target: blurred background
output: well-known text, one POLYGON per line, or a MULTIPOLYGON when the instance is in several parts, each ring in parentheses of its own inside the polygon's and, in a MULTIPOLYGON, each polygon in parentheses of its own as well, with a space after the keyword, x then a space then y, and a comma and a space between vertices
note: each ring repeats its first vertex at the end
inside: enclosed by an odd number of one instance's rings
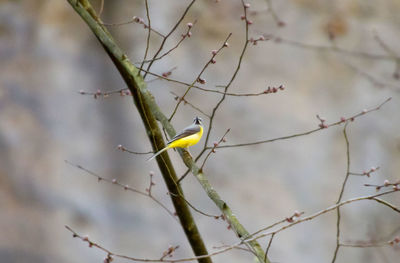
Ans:
MULTIPOLYGON (((133 151, 145 152, 151 150, 144 128, 130 96, 113 95, 107 98, 79 95, 80 90, 91 92, 123 89, 125 85, 114 66, 86 25, 66 1, 23 1, 1 0, 0 7, 0 262, 101 262, 105 255, 76 239, 63 226, 68 225, 114 252, 142 258, 159 258, 169 245, 180 245, 175 257, 191 257, 192 253, 180 225, 150 199, 97 180, 81 170, 67 164, 65 160, 81 165, 108 179, 115 178, 122 183, 143 190, 148 186, 150 170, 155 172, 153 194, 168 207, 172 208, 167 191, 155 162, 146 162, 148 155, 132 155, 115 149, 120 144, 133 151)), ((400 2, 396 0, 288 0, 271 2, 280 23, 273 17, 267 1, 249 1, 250 37, 256 38, 264 34, 274 39, 249 45, 240 71, 230 90, 235 93, 257 93, 271 86, 284 85, 286 89, 277 93, 255 97, 227 97, 217 112, 210 142, 217 141, 229 127, 227 145, 285 136, 318 128, 317 114, 325 117, 329 123, 376 106, 389 97, 394 98, 380 110, 359 118, 348 126, 352 172, 361 172, 375 166, 382 167, 369 178, 364 176, 350 176, 343 199, 376 193, 375 189, 363 187, 365 183, 380 184, 386 179, 393 181, 399 178, 400 163, 399 74, 398 64, 400 32, 400 2), (333 45, 352 52, 334 52, 333 45), (374 54, 372 58, 355 52, 374 54)), ((307 136, 248 147, 220 149, 210 157, 205 167, 207 177, 247 229, 252 232, 289 216, 296 210, 310 214, 335 204, 346 172, 346 150, 342 126, 336 126, 307 136)), ((168 56, 154 64, 152 71, 159 75, 177 66, 170 78, 192 83, 211 55, 211 50, 219 48, 228 34, 233 33, 228 47, 216 57, 216 64, 209 66, 203 75, 207 88, 220 89, 215 86, 227 84, 235 70, 244 41, 243 9, 240 1, 206 1, 195 3, 182 23, 167 42, 165 51, 173 47, 186 31, 186 23, 197 21, 190 37, 168 56)), ((331 213, 293 227, 276 236, 269 253, 272 262, 331 262, 336 240, 336 213, 331 213)), ((342 207, 342 242, 387 241, 400 234, 399 214, 375 202, 365 201, 342 207)), ((141 24, 109 27, 112 34, 134 63, 143 60, 147 32, 141 24)), ((150 1, 151 27, 165 34, 171 29, 190 1, 150 1)), ((224 221, 209 218, 192 211, 209 251, 215 246, 235 243, 237 239, 224 221)), ((389 246, 374 248, 341 248, 336 262, 397 262, 400 250, 389 246)), ((146 19, 144 1, 106 0, 102 17, 107 24, 128 21, 135 15, 146 19)), ((186 88, 171 82, 153 80, 148 86, 164 113, 169 117, 176 103, 172 92, 182 95, 186 88)), ((193 176, 189 175, 182 183, 187 199, 200 210, 213 214, 220 214, 193 176)), ((221 96, 192 89, 186 99, 209 114, 221 96)), ((208 127, 208 118, 187 105, 181 104, 172 122, 177 131, 191 123, 194 116, 199 115, 208 127)), ((242 251, 232 251, 214 258, 214 262, 253 262, 253 256, 242 251)), ((169 150, 179 175, 186 170, 176 151, 169 150)), ((152 34, 150 55, 157 51, 161 38, 152 34)), ((383 198, 399 207, 400 195, 394 194, 383 198)), ((203 141, 190 150, 195 156, 203 146, 203 141)), ((96 9, 100 9, 100 1, 91 1, 96 9)), ((264 248, 269 239, 261 239, 264 248)))

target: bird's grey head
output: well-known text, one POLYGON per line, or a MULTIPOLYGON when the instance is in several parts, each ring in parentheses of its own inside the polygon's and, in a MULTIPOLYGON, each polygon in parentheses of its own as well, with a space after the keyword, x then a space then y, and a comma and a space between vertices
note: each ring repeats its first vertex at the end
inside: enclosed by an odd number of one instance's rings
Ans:
POLYGON ((198 117, 195 117, 194 122, 194 124, 201 125, 202 125, 202 119, 198 117))

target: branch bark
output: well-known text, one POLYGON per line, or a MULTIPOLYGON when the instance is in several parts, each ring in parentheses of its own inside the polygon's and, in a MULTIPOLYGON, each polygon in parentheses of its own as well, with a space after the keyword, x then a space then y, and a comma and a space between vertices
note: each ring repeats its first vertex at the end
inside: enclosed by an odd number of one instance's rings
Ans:
MULTIPOLYGON (((95 35, 116 66, 132 94, 134 102, 139 112, 146 130, 154 151, 164 148, 165 146, 161 131, 152 112, 151 105, 147 101, 153 97, 147 90, 145 83, 137 68, 132 64, 124 53, 117 45, 108 31, 102 24, 94 9, 92 7, 89 1, 85 0, 67 0, 71 5, 87 24, 95 35)), ((157 162, 160 169, 169 192, 172 193, 170 196, 181 224, 191 246, 196 256, 207 255, 208 252, 195 223, 188 206, 181 196, 183 192, 179 185, 176 184, 177 178, 175 170, 169 158, 168 154, 164 152, 161 157, 157 158, 157 162)), ((211 258, 208 257, 197 260, 201 263, 212 263, 211 258)))
MULTIPOLYGON (((128 58, 117 45, 108 31, 102 24, 96 13, 87 0, 68 0, 75 10, 89 26, 112 60, 125 81, 133 96, 134 102, 141 116, 154 151, 157 151, 165 147, 161 131, 157 124, 158 119, 171 138, 177 133, 174 128, 159 108, 155 101, 153 96, 147 89, 146 84, 143 79, 139 74, 139 70, 130 62, 128 58)), ((167 153, 168 152, 164 152, 157 157, 157 162, 168 188, 171 193, 171 198, 175 207, 178 216, 191 245, 195 255, 204 255, 208 254, 199 232, 195 224, 186 202, 180 196, 183 192, 181 188, 177 183, 176 173, 167 153)), ((239 238, 243 240, 250 235, 231 210, 228 205, 213 188, 202 171, 196 164, 188 152, 182 149, 177 149, 185 164, 196 177, 207 194, 222 212, 239 238)), ((257 257, 260 262, 271 263, 265 255, 263 250, 256 240, 248 242, 251 250, 257 257)), ((198 262, 211 262, 211 258, 202 258, 198 262)))

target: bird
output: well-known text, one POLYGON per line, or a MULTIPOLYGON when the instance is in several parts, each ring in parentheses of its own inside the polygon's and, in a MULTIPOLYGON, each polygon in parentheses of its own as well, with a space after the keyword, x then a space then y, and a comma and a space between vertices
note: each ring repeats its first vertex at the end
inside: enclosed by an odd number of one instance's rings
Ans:
POLYGON ((185 128, 174 136, 169 142, 168 140, 167 146, 156 153, 146 161, 150 161, 163 152, 171 148, 175 148, 177 147, 182 148, 186 148, 193 145, 197 144, 200 140, 203 134, 203 128, 202 119, 198 117, 195 117, 193 123, 189 126, 185 128))

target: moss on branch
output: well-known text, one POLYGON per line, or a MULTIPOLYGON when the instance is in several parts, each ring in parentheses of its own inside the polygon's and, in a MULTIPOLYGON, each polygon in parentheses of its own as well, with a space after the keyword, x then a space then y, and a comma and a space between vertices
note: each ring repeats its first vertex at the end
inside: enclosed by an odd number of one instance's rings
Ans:
MULTIPOLYGON (((177 133, 174 128, 155 102, 153 95, 149 92, 143 79, 140 75, 138 70, 118 46, 109 32, 102 24, 95 11, 90 4, 88 0, 67 0, 71 5, 87 24, 104 48, 121 74, 132 94, 134 102, 139 112, 147 132, 154 151, 157 151, 165 146, 161 131, 157 124, 157 120, 161 123, 171 138, 177 133)), ((169 191, 174 194, 170 195, 180 221, 194 252, 196 256, 208 254, 206 248, 191 214, 188 206, 184 199, 179 196, 184 192, 177 183, 176 185, 177 177, 174 168, 166 151, 156 159, 169 191)), ((178 151, 182 157, 185 164, 197 178, 199 182, 210 198, 222 212, 239 238, 245 239, 249 234, 233 213, 227 203, 223 201, 191 157, 185 150, 179 149, 178 151)), ((265 256, 261 247, 257 241, 253 240, 248 243, 250 249, 256 255, 260 262, 270 262, 265 256)), ((202 263, 211 262, 210 258, 198 259, 202 263)))
MULTIPOLYGON (((139 112, 147 132, 154 151, 161 149, 165 146, 161 131, 158 126, 156 119, 152 113, 154 110, 148 102, 149 98, 153 98, 146 88, 146 84, 140 75, 138 69, 132 64, 124 53, 117 45, 108 31, 102 24, 90 4, 87 0, 67 0, 71 5, 87 24, 100 42, 116 66, 126 83, 132 94, 134 102, 139 112)), ((207 250, 192 216, 188 206, 184 199, 180 197, 183 192, 179 185, 176 184, 177 178, 175 170, 169 158, 168 154, 164 152, 161 157, 157 158, 158 164, 168 189, 172 193, 170 196, 175 208, 178 217, 191 246, 196 256, 207 255, 207 250)), ((201 263, 212 263, 211 258, 204 258, 197 260, 201 263)))

